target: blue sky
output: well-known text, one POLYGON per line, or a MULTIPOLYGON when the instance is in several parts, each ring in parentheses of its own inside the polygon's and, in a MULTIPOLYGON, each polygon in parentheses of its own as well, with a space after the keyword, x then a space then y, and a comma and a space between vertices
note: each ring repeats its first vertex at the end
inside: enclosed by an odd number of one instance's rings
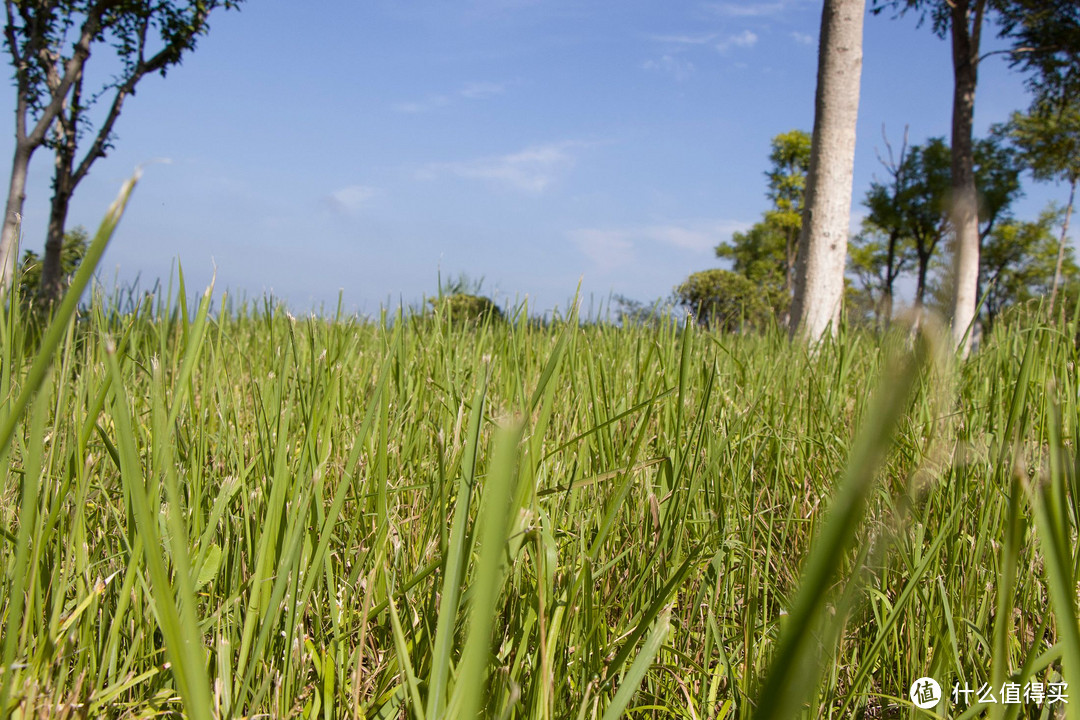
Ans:
MULTIPOLYGON (((528 299, 533 312, 565 306, 578 284, 597 301, 613 292, 647 301, 666 295, 691 272, 721 265, 712 247, 755 222, 768 205, 764 176, 771 137, 792 128, 812 129, 820 2, 805 1, 559 0, 247 0, 240 12, 218 13, 196 51, 167 76, 144 79, 118 123, 116 147, 79 187, 69 222, 95 227, 122 180, 139 164, 148 165, 101 269, 105 281, 167 278, 178 258, 190 285, 205 286, 216 271, 218 289, 255 299, 271 292, 298 310, 335 305, 342 290, 347 308, 371 314, 384 304, 415 303, 436 291, 438 273, 484 278, 483 290, 501 300, 528 299)), ((910 17, 867 16, 855 182, 855 214, 873 174, 881 175, 882 126, 896 144, 908 124, 912 143, 949 133, 952 87, 949 45, 910 17)), ((976 104, 976 133, 1028 104, 1021 79, 998 57, 982 64, 976 104)), ((47 217, 51 156, 41 149, 34 157, 24 223, 24 246, 41 249, 47 217)), ((1063 189, 1026 182, 1027 197, 1016 206, 1017 215, 1033 218, 1049 198, 1065 199, 1063 189)), ((12 118, 13 90, 8 90, 0 109, 12 118)), ((10 132, 0 139, 0 154, 11 157, 10 132)))

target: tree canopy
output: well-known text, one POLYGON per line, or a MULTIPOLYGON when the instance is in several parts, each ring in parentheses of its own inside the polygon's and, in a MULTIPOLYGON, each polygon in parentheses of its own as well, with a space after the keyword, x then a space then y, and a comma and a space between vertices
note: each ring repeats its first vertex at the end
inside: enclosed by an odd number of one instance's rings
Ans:
POLYGON ((765 174, 768 180, 767 196, 772 203, 761 220, 746 231, 733 233, 731 241, 720 243, 715 249, 717 256, 732 261, 732 271, 746 278, 759 287, 765 301, 779 317, 784 317, 790 305, 798 235, 801 227, 807 174, 809 169, 811 137, 804 131, 795 129, 776 135, 771 142, 769 159, 771 164, 765 174))
POLYGON ((24 202, 27 171, 32 154, 40 146, 50 144, 56 153, 54 195, 43 267, 42 289, 51 296, 58 290, 65 219, 70 195, 95 161, 111 149, 114 127, 125 100, 144 76, 154 73, 165 75, 169 68, 179 63, 185 53, 195 48, 197 39, 208 31, 208 17, 217 8, 237 8, 243 0, 41 0, 37 3, 5 0, 6 20, 3 39, 15 70, 16 104, 15 153, 2 236, 0 240, 0 288, 9 286, 13 268, 17 226, 24 202), (98 88, 84 88, 85 66, 100 47, 109 47, 120 69, 98 88), (86 110, 105 98, 110 106, 95 129, 86 110), (79 140, 87 135, 93 138, 81 161, 76 163, 79 140))

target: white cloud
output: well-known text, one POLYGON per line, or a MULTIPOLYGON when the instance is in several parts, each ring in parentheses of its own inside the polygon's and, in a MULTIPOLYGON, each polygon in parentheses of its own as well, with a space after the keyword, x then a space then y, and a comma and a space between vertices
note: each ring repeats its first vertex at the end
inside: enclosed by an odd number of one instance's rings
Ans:
POLYGON ((422 100, 397 103, 393 107, 394 111, 410 114, 426 113, 449 105, 457 99, 481 100, 496 96, 505 92, 509 84, 496 82, 482 81, 465 83, 461 88, 451 94, 431 94, 422 100))
POLYGON ((697 254, 712 255, 714 248, 722 242, 729 239, 734 232, 744 231, 750 227, 750 223, 728 220, 694 220, 674 223, 645 225, 639 227, 606 229, 600 228, 579 229, 571 232, 570 236, 581 252, 594 261, 600 270, 605 271, 634 260, 636 248, 652 244, 671 247, 697 254))
POLYGON ((446 163, 432 163, 417 171, 417 178, 429 180, 447 174, 468 179, 486 180, 516 190, 532 194, 540 194, 550 187, 556 180, 570 170, 575 163, 575 158, 570 149, 583 143, 561 142, 527 147, 515 153, 460 162, 446 163))
POLYGON ((815 38, 811 35, 796 31, 790 32, 790 37, 797 43, 810 46, 815 45, 815 38))
POLYGON ((647 240, 691 251, 712 253, 713 249, 722 241, 729 239, 732 233, 746 230, 751 225, 743 222, 727 220, 698 220, 676 224, 654 225, 642 228, 642 237, 647 240))
POLYGON ((354 214, 364 208, 380 191, 375 187, 362 185, 354 185, 342 188, 331 193, 328 198, 332 207, 340 213, 349 214, 354 214))
POLYGON ((695 71, 695 67, 692 62, 670 55, 665 55, 658 59, 650 59, 641 64, 641 68, 648 71, 657 71, 671 74, 677 81, 681 82, 685 80, 695 71))
POLYGON ((745 30, 735 35, 731 35, 716 44, 716 48, 721 51, 725 51, 734 47, 745 48, 753 47, 757 43, 758 39, 757 34, 749 30, 745 30))

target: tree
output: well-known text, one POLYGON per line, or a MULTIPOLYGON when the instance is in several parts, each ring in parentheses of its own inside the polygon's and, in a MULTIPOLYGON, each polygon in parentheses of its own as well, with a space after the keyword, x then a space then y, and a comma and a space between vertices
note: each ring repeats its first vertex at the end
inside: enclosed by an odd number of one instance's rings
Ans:
MULTIPOLYGON (((851 263, 852 271, 865 282, 870 278, 878 278, 883 297, 891 292, 892 284, 907 265, 915 266, 915 304, 917 311, 925 305, 937 251, 950 232, 948 201, 950 186, 950 149, 943 138, 932 138, 924 144, 901 149, 899 160, 893 160, 890 147, 889 161, 883 161, 890 177, 890 182, 873 181, 864 202, 869 212, 863 223, 863 230, 856 240, 851 263)), ((1003 142, 1000 132, 974 142, 975 175, 978 194, 980 246, 1001 219, 1009 217, 1010 204, 1019 196, 1021 164, 1017 153, 1003 142)), ((952 289, 949 277, 936 285, 938 292, 944 287, 952 289)))
POLYGON ((872 316, 874 328, 881 329, 888 326, 891 320, 894 303, 893 289, 898 278, 910 265, 913 257, 906 237, 899 237, 894 233, 884 233, 865 218, 861 231, 853 237, 849 248, 848 269, 858 282, 855 296, 872 316))
POLYGON ((972 133, 975 94, 980 57, 979 51, 984 19, 989 11, 996 12, 1001 37, 1011 39, 1011 64, 1033 72, 1029 84, 1040 97, 1062 98, 1080 93, 1080 8, 1075 0, 875 0, 871 11, 877 14, 889 7, 902 14, 910 10, 919 13, 920 23, 930 18, 935 35, 951 38, 954 84, 952 135, 951 222, 954 229, 953 316, 953 336, 962 354, 969 353, 971 338, 966 329, 974 319, 979 283, 979 227, 972 133))
POLYGON ((814 120, 804 217, 800 233, 790 331, 814 342, 830 328, 835 332, 839 320, 844 289, 844 273, 852 188, 855 140, 862 58, 862 29, 865 0, 825 0, 822 13, 814 120))
POLYGON ((765 174, 768 179, 767 196, 774 205, 764 213, 763 219, 746 231, 734 233, 730 242, 716 246, 716 256, 732 261, 732 269, 763 288, 777 316, 785 318, 789 309, 794 276, 798 233, 801 227, 806 175, 809 167, 810 135, 804 131, 795 129, 775 136, 771 141, 770 168, 765 174))
POLYGON ((987 289, 983 302, 983 309, 986 327, 989 331, 1002 311, 1012 306, 1052 293, 1056 283, 1062 278, 1073 285, 1080 276, 1080 269, 1075 262, 1071 248, 1067 248, 1059 265, 1059 244, 1053 233, 1054 226, 1062 221, 1063 212, 1060 208, 1052 205, 1041 213, 1037 221, 1031 222, 1006 220, 993 230, 986 241, 983 254, 983 270, 987 289))
POLYGON ((1037 181, 1065 181, 1070 187, 1061 225, 1055 273, 1049 301, 1050 310, 1053 310, 1061 280, 1067 244, 1067 236, 1073 211, 1077 185, 1080 180, 1080 94, 1071 94, 1056 102, 1049 98, 1037 99, 1026 114, 1013 113, 1007 129, 1009 135, 1019 150, 1024 161, 1037 181))
POLYGON ((72 192, 98 158, 103 157, 111 147, 114 126, 127 97, 134 94, 137 83, 148 74, 165 72, 181 61, 183 53, 194 48, 197 37, 208 31, 207 19, 212 9, 237 7, 241 0, 42 0, 35 3, 6 0, 5 43, 15 68, 16 102, 16 141, 5 220, 0 238, 0 293, 10 286, 20 218, 25 197, 27 172, 35 149, 51 142, 56 154, 53 197, 43 267, 42 292, 54 298, 59 286, 64 225, 72 192), (84 69, 94 47, 105 44, 111 45, 121 68, 119 75, 84 101, 84 69), (86 112, 96 99, 111 97, 110 106, 86 153, 76 167, 78 140, 90 128, 86 112), (55 126, 52 141, 48 131, 55 126))
POLYGON ((1080 7, 1075 0, 1012 0, 1002 4, 999 10, 1003 35, 1014 40, 1010 56, 1011 65, 1029 73, 1028 85, 1036 97, 1036 102, 1061 105, 1080 95, 1080 7))
POLYGON ((980 273, 976 287, 976 296, 982 298, 983 280, 983 265, 981 258, 984 244, 999 222, 1012 219, 1011 207, 1014 201, 1023 195, 1020 180, 1024 165, 1019 153, 1007 141, 1003 126, 994 126, 989 136, 975 141, 973 155, 978 204, 980 273))
POLYGON ((748 326, 759 327, 766 323, 770 315, 769 307, 757 285, 742 275, 722 269, 712 269, 692 274, 680 285, 674 289, 680 305, 684 306, 704 326, 730 331, 736 331, 748 326))
POLYGON ((806 178, 810 162, 811 136, 802 130, 793 130, 778 135, 772 139, 770 158, 772 169, 766 173, 769 181, 768 198, 773 201, 773 209, 765 213, 766 222, 783 233, 785 241, 784 254, 784 295, 789 299, 792 292, 796 259, 797 241, 801 227, 805 196, 806 178))
POLYGON ((877 14, 887 7, 897 9, 901 15, 909 10, 920 12, 920 22, 930 17, 935 34, 943 38, 948 34, 951 38, 954 84, 951 149, 950 223, 954 233, 954 252, 953 337, 962 354, 966 356, 970 349, 971 337, 967 330, 974 318, 978 280, 979 250, 978 205, 974 176, 973 117, 980 43, 984 17, 987 10, 987 0, 874 0, 873 12, 877 14))
POLYGON ((862 230, 854 239, 849 258, 849 266, 854 272, 865 292, 869 294, 876 326, 887 325, 891 320, 893 309, 893 291, 896 280, 912 259, 911 235, 904 205, 910 199, 913 170, 909 161, 907 131, 906 127, 898 157, 894 156, 892 146, 885 136, 888 159, 878 158, 890 177, 886 183, 873 180, 863 204, 870 211, 862 223, 862 230))
POLYGON ((716 256, 732 260, 732 270, 760 288, 766 301, 776 315, 782 318, 788 311, 790 304, 790 295, 785 289, 785 279, 787 275, 786 256, 786 236, 783 228, 777 227, 766 218, 758 222, 745 232, 733 233, 731 243, 723 243, 716 247, 716 256))

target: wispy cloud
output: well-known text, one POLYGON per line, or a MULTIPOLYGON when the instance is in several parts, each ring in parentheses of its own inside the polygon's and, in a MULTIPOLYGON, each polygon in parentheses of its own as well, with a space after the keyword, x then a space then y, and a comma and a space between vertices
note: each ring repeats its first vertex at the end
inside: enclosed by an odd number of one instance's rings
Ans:
POLYGON ((781 0, 777 2, 746 2, 742 3, 730 2, 713 2, 705 3, 704 7, 718 14, 730 17, 771 17, 782 13, 792 3, 781 0))
POLYGON ((706 33, 708 34, 686 35, 654 35, 650 38, 657 42, 678 45, 701 45, 709 43, 718 37, 718 33, 706 33))
POLYGON ((421 100, 396 103, 392 106, 395 111, 410 114, 426 113, 449 105, 456 100, 462 99, 469 100, 481 100, 490 98, 504 93, 510 84, 505 82, 476 81, 466 83, 452 94, 432 94, 421 100))
POLYGON ((484 180, 519 191, 531 194, 541 194, 575 165, 576 158, 571 149, 584 145, 579 142, 569 141, 531 146, 513 153, 461 162, 433 163, 423 167, 417 173, 417 178, 430 180, 447 174, 467 179, 484 180))
POLYGON ((343 214, 355 214, 368 205, 371 200, 380 193, 375 187, 363 185, 353 185, 344 187, 329 194, 327 199, 334 210, 343 214))
POLYGON ((641 64, 641 68, 647 71, 660 72, 667 73, 673 76, 677 81, 682 82, 686 80, 689 76, 693 74, 696 68, 692 62, 672 55, 664 55, 657 59, 650 59, 641 64))
POLYGON ((626 232, 618 230, 586 229, 581 229, 568 232, 571 240, 583 254, 591 260, 599 271, 606 272, 631 263, 635 259, 634 244, 626 232))
POLYGON ((730 238, 734 232, 745 231, 751 224, 743 222, 728 220, 694 220, 681 222, 656 224, 625 228, 589 228, 570 231, 569 236, 581 252, 591 259, 600 271, 607 271, 635 260, 637 249, 650 245, 660 245, 683 250, 698 254, 710 254, 719 243, 730 238))
POLYGON ((716 48, 722 52, 734 48, 749 48, 754 46, 758 40, 758 35, 752 31, 748 30, 744 30, 737 34, 728 36, 716 44, 716 48))
POLYGON ((816 40, 812 35, 796 31, 792 31, 790 36, 796 43, 811 46, 815 44, 816 40))
POLYGON ((508 84, 496 82, 471 82, 465 84, 458 93, 459 96, 468 99, 483 99, 502 94, 506 91, 508 84))

